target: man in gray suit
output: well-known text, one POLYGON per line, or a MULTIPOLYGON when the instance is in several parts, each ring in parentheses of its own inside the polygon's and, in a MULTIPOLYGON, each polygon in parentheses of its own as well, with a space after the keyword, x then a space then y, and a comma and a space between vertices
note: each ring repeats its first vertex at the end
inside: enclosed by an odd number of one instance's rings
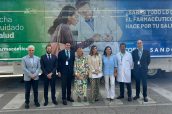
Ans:
POLYGON ((40 107, 40 105, 38 101, 38 82, 39 78, 40 64, 40 58, 34 55, 34 53, 35 47, 33 45, 29 45, 28 48, 28 55, 24 56, 22 59, 22 67, 24 75, 25 87, 25 108, 28 109, 29 109, 29 103, 31 86, 32 86, 34 95, 34 99, 35 105, 36 107, 40 107))

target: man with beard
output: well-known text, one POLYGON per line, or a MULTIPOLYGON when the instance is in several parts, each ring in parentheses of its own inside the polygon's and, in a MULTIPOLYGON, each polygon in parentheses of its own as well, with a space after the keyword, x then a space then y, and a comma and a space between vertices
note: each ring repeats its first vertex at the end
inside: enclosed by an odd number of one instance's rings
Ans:
POLYGON ((44 106, 47 106, 48 104, 48 88, 50 83, 51 89, 51 96, 53 104, 57 105, 59 103, 56 100, 55 94, 56 92, 55 86, 56 78, 58 77, 56 77, 57 61, 58 63, 56 55, 51 54, 52 50, 51 44, 48 44, 46 47, 46 54, 42 56, 41 57, 41 67, 44 79, 44 97, 45 101, 44 106))

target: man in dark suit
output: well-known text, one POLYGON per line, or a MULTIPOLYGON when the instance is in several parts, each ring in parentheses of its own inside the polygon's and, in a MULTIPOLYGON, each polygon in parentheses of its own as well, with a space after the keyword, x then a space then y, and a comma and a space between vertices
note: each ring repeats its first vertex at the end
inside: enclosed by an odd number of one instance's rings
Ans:
POLYGON ((58 73, 61 78, 62 83, 61 87, 62 85, 62 96, 63 104, 66 105, 67 105, 67 100, 70 101, 70 102, 74 102, 74 101, 71 96, 71 81, 72 83, 74 68, 73 70, 74 66, 75 54, 71 49, 70 50, 71 44, 67 42, 66 44, 65 42, 65 49, 59 52, 58 57, 58 73), (67 91, 67 96, 66 95, 66 89, 67 91), (66 96, 67 98, 66 100, 66 96))
POLYGON ((56 100, 55 93, 56 93, 55 84, 56 80, 57 76, 56 78, 56 73, 58 61, 56 55, 51 54, 52 50, 52 48, 50 44, 49 43, 46 47, 46 51, 47 53, 45 55, 41 56, 41 68, 43 73, 44 79, 44 97, 45 101, 44 106, 47 106, 48 104, 48 88, 50 83, 51 89, 51 94, 52 102, 56 105, 58 104, 56 100))
POLYGON ((141 97, 139 95, 140 93, 140 81, 142 81, 143 91, 144 102, 148 102, 147 95, 147 78, 148 66, 150 63, 150 52, 144 49, 143 48, 143 44, 141 40, 138 40, 137 43, 137 49, 135 49, 132 53, 133 60, 134 64, 134 74, 136 82, 136 95, 133 99, 135 100, 141 97))

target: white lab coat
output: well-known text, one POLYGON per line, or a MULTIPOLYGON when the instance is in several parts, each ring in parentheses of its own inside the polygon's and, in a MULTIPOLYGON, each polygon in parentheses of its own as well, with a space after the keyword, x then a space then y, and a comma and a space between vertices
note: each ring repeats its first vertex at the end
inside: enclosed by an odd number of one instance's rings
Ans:
MULTIPOLYGON (((101 12, 99 12, 95 11, 94 14, 94 32, 91 28, 85 21, 85 19, 81 16, 80 15, 79 21, 77 25, 78 31, 78 37, 77 41, 85 41, 85 40, 90 38, 94 35, 96 34, 100 34, 100 42, 94 42, 93 45, 96 45, 99 51, 104 51, 104 48, 107 46, 111 46, 112 48, 113 53, 117 53, 119 50, 118 42, 122 35, 122 32, 120 27, 116 22, 113 16, 112 18, 111 15, 106 12, 104 14, 101 12), (101 38, 105 37, 106 34, 110 34, 114 37, 113 38, 111 42, 107 42, 103 39, 101 38)), ((90 50, 90 46, 89 48, 86 48, 85 51, 89 51, 90 50)))
POLYGON ((116 55, 117 59, 118 68, 117 72, 118 70, 117 80, 118 82, 122 82, 129 83, 131 82, 131 70, 133 67, 133 61, 131 53, 130 53, 126 51, 123 57, 122 58, 121 60, 121 52, 120 52, 116 55))

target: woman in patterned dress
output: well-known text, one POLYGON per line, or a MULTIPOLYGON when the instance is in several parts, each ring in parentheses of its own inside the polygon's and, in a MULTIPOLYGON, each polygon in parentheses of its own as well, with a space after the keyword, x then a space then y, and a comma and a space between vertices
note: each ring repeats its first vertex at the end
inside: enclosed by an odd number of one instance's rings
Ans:
POLYGON ((77 58, 75 59, 74 66, 75 79, 74 84, 75 92, 78 98, 77 99, 78 102, 81 102, 81 97, 84 97, 84 101, 87 102, 87 87, 88 71, 89 71, 88 60, 86 57, 84 57, 82 48, 78 48, 76 52, 77 54, 77 58))

